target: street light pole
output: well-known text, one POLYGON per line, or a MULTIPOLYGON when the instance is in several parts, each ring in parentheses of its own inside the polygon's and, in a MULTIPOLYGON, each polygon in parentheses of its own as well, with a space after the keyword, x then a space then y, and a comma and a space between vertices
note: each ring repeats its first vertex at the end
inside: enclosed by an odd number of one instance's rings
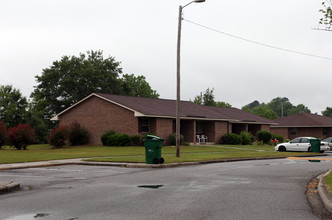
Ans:
POLYGON ((178 28, 177 47, 177 90, 176 109, 176 157, 180 157, 180 55, 181 41, 181 37, 182 19, 182 12, 183 8, 189 5, 194 2, 195 3, 201 3, 206 1, 204 0, 194 0, 184 6, 179 6, 178 28))

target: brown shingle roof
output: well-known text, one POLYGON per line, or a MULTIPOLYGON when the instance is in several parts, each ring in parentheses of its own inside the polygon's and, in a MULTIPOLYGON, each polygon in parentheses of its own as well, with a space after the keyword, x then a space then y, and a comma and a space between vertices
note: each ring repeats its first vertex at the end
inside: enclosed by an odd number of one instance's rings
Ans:
MULTIPOLYGON (((180 116, 183 118, 201 118, 217 120, 222 120, 242 122, 249 123, 257 123, 272 124, 272 121, 262 117, 235 108, 231 108, 210 106, 205 106, 199 105, 189 101, 181 101, 180 106, 180 116)), ((98 95, 134 110, 148 116, 157 116, 176 117, 176 100, 157 99, 138 97, 125 96, 105 94, 98 94, 98 95)))
MULTIPOLYGON (((116 95, 97 93, 93 93, 80 101, 61 112, 50 120, 58 120, 58 116, 64 113, 89 98, 93 96, 98 97, 132 111, 135 112, 136 116, 176 118, 176 100, 160 99, 146 98, 140 97, 126 96, 116 95)), ((274 122, 265 118, 234 108, 230 108, 210 106, 205 106, 199 105, 189 101, 180 101, 180 118, 194 119, 228 121, 238 123, 246 123, 273 124, 274 122)))
POLYGON ((278 123, 278 125, 274 125, 270 127, 332 127, 332 118, 315 114, 306 113, 302 113, 300 114, 296 114, 281 118, 273 120, 274 122, 278 123))

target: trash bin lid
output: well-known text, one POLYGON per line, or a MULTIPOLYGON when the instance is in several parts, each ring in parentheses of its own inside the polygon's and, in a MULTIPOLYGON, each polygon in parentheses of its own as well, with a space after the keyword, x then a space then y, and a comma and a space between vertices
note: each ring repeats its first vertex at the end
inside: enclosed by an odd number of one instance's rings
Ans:
POLYGON ((163 140, 165 139, 154 135, 147 135, 143 138, 146 140, 163 140))

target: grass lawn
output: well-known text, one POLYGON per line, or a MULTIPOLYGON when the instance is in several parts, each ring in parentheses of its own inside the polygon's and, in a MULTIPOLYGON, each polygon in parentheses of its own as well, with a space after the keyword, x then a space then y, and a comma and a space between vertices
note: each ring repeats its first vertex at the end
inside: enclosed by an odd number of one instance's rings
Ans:
MULTIPOLYGON (((175 147, 162 147, 162 156, 165 160, 165 164, 166 163, 192 162, 197 161, 216 160, 227 159, 254 158, 265 157, 292 156, 309 155, 312 153, 302 152, 275 152, 274 147, 268 146, 250 146, 236 145, 238 146, 230 145, 223 146, 221 145, 214 146, 181 146, 180 150, 181 154, 179 158, 176 157, 175 152, 175 147)), ((134 157, 132 156, 108 157, 100 158, 86 159, 86 161, 113 162, 145 162, 145 155, 138 155, 134 157)))
MULTIPOLYGON (((33 145, 28 146, 28 150, 18 150, 5 147, 5 149, 0 151, 0 164, 7 163, 41 161, 76 158, 81 158, 102 157, 104 158, 95 158, 90 160, 97 161, 124 162, 145 162, 145 148, 141 146, 137 147, 118 147, 96 146, 86 145, 88 146, 72 146, 59 149, 54 149, 49 145, 33 145)), ((180 150, 182 154, 180 158, 175 157, 176 149, 174 146, 166 146, 162 148, 162 156, 165 160, 165 163, 184 162, 194 161, 213 160, 233 158, 266 157, 286 156, 305 155, 310 155, 310 153, 276 152, 274 151, 274 147, 268 146, 220 145, 214 146, 181 146, 180 150)))
POLYGON ((332 195, 332 173, 331 171, 327 177, 326 176, 325 183, 326 185, 329 193, 332 195))

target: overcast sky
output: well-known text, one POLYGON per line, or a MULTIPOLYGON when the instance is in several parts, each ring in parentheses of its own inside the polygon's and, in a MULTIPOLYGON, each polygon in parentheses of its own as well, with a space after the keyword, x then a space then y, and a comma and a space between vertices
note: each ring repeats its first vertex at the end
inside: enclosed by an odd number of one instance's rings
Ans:
MULTIPOLYGON (((277 50, 225 35, 225 33, 257 42, 289 50, 325 57, 332 58, 332 32, 312 30, 317 27, 320 16, 321 0, 283 0, 277 1, 255 0, 248 1, 220 0, 208 0, 204 3, 194 3, 184 8, 184 18, 217 31, 183 21, 181 57, 181 100, 193 100, 195 96, 209 88, 214 90, 216 101, 225 101, 239 108, 255 100, 267 102, 276 97, 288 97, 293 105, 304 104, 312 111, 320 113, 328 106, 332 106, 332 59, 325 59, 277 50)), ((176 48, 178 13, 179 5, 184 5, 191 1, 175 0, 170 1, 150 0, 43 0, 0 0, 0 84, 11 84, 26 96, 30 95, 36 85, 35 76, 41 74, 43 69, 51 66, 53 61, 60 60, 63 55, 78 55, 89 50, 103 50, 105 58, 111 56, 120 61, 124 73, 145 76, 153 89, 157 90, 161 98, 176 99, 176 48)))

